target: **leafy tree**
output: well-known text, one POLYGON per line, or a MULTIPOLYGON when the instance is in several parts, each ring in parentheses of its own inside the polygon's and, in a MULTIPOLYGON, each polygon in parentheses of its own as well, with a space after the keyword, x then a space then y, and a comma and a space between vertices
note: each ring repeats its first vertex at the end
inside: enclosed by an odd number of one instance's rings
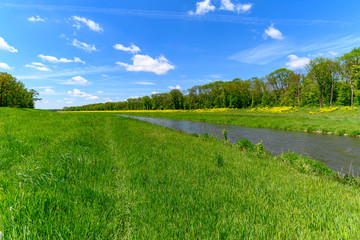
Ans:
POLYGON ((170 105, 172 109, 176 109, 176 110, 184 108, 183 107, 183 102, 184 100, 183 95, 181 91, 177 89, 174 89, 170 91, 169 95, 171 103, 171 105, 170 105))
POLYGON ((350 84, 351 92, 351 106, 353 106, 354 100, 354 92, 357 87, 357 83, 359 78, 360 73, 360 48, 355 48, 349 53, 347 53, 343 55, 343 56, 339 58, 339 61, 341 65, 341 74, 344 79, 350 84))
POLYGON ((28 108, 34 108, 35 101, 42 100, 38 97, 38 93, 32 89, 31 90, 27 90, 22 82, 15 80, 17 79, 8 73, 0 72, 0 107, 5 107, 28 108))
POLYGON ((324 94, 324 91, 331 78, 328 71, 327 72, 328 59, 319 57, 313 60, 310 60, 309 64, 307 66, 308 73, 308 77, 314 80, 317 84, 317 86, 319 90, 319 103, 320 107, 322 107, 324 94))
MULTIPOLYGON (((279 100, 278 98, 284 95, 289 85, 289 79, 293 71, 289 70, 285 68, 281 68, 271 73, 267 76, 267 78, 273 90, 273 91, 275 98, 275 105, 277 105, 279 100)), ((281 98, 280 101, 282 100, 281 98)))

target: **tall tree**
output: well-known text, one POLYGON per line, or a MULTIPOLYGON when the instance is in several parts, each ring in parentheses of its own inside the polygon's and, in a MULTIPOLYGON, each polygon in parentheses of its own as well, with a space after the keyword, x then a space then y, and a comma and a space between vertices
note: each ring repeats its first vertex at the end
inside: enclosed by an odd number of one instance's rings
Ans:
POLYGON ((354 100, 354 92, 357 87, 357 78, 359 77, 360 65, 360 48, 355 48, 349 53, 347 53, 343 55, 343 56, 339 58, 339 61, 341 65, 341 74, 344 79, 350 84, 351 92, 351 106, 353 106, 354 100))
POLYGON ((294 72, 285 68, 281 68, 271 73, 267 76, 267 78, 270 84, 273 89, 274 94, 275 98, 275 105, 277 105, 279 101, 277 100, 282 100, 281 98, 285 93, 289 85, 289 79, 291 74, 294 72), (281 97, 280 98, 280 99, 277 98, 281 97))
POLYGON ((308 73, 308 77, 314 80, 317 84, 317 86, 319 90, 320 95, 319 96, 319 103, 320 107, 322 107, 324 94, 326 86, 328 83, 330 78, 327 67, 328 63, 328 59, 320 57, 313 60, 310 60, 309 64, 307 66, 308 73))
POLYGON ((184 101, 182 92, 181 91, 177 89, 172 89, 169 94, 171 103, 171 105, 170 105, 172 109, 176 109, 176 110, 184 108, 183 107, 183 101, 184 101))

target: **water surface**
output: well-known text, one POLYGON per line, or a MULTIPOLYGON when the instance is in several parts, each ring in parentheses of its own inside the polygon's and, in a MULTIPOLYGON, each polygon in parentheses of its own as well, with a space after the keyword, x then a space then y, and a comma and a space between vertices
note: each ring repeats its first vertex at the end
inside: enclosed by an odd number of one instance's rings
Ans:
POLYGON ((254 128, 250 128, 239 126, 190 121, 155 118, 132 116, 125 116, 149 122, 158 125, 184 131, 184 132, 201 134, 206 133, 216 137, 222 137, 222 130, 225 129, 228 131, 228 139, 233 143, 242 138, 249 139, 254 145, 262 141, 265 148, 276 155, 290 151, 321 161, 331 168, 360 176, 360 139, 356 138, 299 132, 254 128))

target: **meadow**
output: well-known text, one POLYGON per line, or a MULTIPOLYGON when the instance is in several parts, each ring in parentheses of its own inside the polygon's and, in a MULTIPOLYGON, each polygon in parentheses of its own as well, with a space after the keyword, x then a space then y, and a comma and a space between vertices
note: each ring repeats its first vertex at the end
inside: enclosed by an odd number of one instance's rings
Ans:
POLYGON ((309 107, 298 108, 288 107, 271 107, 243 109, 218 109, 180 110, 154 110, 156 111, 146 110, 113 111, 119 114, 139 116, 185 120, 207 122, 258 128, 263 128, 310 132, 346 136, 360 137, 360 110, 356 107, 348 107, 327 107, 323 108, 309 107))
MULTIPOLYGON (((234 144, 206 135, 192 135, 132 119, 120 117, 113 113, 56 113, 38 110, 0 108, 0 231, 5 239, 285 239, 357 239, 360 235, 360 192, 358 179, 339 175, 320 163, 291 153, 276 157, 270 154, 259 144, 255 146, 244 140, 234 144)), ((197 113, 188 117, 230 119, 232 115, 235 119, 240 111, 228 111, 223 118, 217 113, 197 113)), ((183 113, 168 113, 181 117, 183 113)), ((245 113, 250 116, 255 113, 245 113)))

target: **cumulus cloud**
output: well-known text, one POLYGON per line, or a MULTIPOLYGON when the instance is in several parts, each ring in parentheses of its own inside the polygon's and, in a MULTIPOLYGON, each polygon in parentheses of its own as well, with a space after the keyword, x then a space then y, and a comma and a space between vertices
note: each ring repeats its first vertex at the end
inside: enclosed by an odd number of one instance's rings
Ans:
POLYGON ((8 64, 0 62, 0 69, 1 69, 9 70, 14 69, 8 65, 8 64))
POLYGON ((251 4, 237 4, 236 7, 236 11, 239 13, 244 13, 250 11, 253 5, 251 4))
POLYGON ((36 69, 36 70, 48 72, 51 71, 50 69, 41 63, 35 62, 30 63, 32 64, 26 64, 25 67, 32 68, 36 69))
POLYGON ((59 58, 59 60, 57 57, 51 56, 46 56, 41 54, 39 55, 38 56, 38 57, 45 61, 47 61, 53 63, 81 63, 85 64, 85 62, 80 59, 81 58, 75 57, 74 58, 74 59, 59 58))
POLYGON ((35 22, 44 22, 45 20, 45 18, 41 18, 38 14, 37 16, 33 16, 28 18, 28 21, 35 22))
POLYGON ((125 51, 126 52, 130 52, 134 54, 140 52, 141 52, 140 48, 133 44, 132 43, 130 47, 126 47, 121 44, 115 44, 113 47, 117 50, 125 51))
POLYGON ((94 44, 89 44, 82 42, 81 42, 76 39, 75 38, 71 44, 72 46, 73 44, 73 46, 86 51, 90 53, 90 52, 94 51, 98 51, 97 50, 94 44))
POLYGON ((74 85, 78 85, 85 86, 89 84, 88 80, 87 80, 84 78, 80 76, 77 76, 73 77, 67 81, 62 84, 74 85))
POLYGON ((77 28, 78 29, 80 29, 82 24, 84 24, 91 30, 97 32, 103 32, 103 31, 102 27, 98 24, 96 23, 92 20, 82 17, 77 16, 73 16, 72 19, 76 22, 73 26, 77 28))
POLYGON ((46 88, 42 94, 49 95, 55 95, 56 94, 54 90, 52 89, 47 88, 47 90, 46 88))
POLYGON ((306 57, 303 57, 301 58, 295 55, 289 55, 288 58, 289 58, 289 62, 286 63, 286 66, 290 69, 295 70, 303 68, 310 62, 310 59, 306 57))
POLYGON ((130 64, 119 62, 115 63, 119 65, 125 67, 127 71, 138 72, 142 71, 147 72, 152 72, 158 75, 162 75, 167 73, 170 69, 171 70, 175 69, 175 66, 173 65, 163 56, 158 57, 154 59, 147 55, 139 55, 138 54, 132 57, 133 63, 134 64, 130 64))
POLYGON ((0 50, 3 50, 8 51, 14 53, 18 52, 18 50, 13 47, 9 45, 8 44, 1 36, 0 39, 0 50))
POLYGON ((205 0, 202 2, 197 2, 196 5, 196 11, 189 11, 189 14, 192 15, 203 15, 209 12, 214 11, 216 10, 215 6, 211 4, 211 0, 205 0))
POLYGON ((231 11, 239 13, 243 13, 247 12, 252 9, 252 4, 234 4, 230 1, 232 0, 222 0, 220 10, 224 10, 231 11))
POLYGON ((181 87, 178 85, 174 86, 176 87, 171 86, 167 87, 172 90, 175 89, 181 90, 181 87))
POLYGON ((99 99, 99 97, 91 95, 92 94, 88 94, 77 89, 73 89, 73 91, 68 91, 68 94, 73 97, 78 97, 85 98, 85 100, 94 100, 99 99))
POLYGON ((282 40, 284 39, 283 35, 279 30, 275 28, 273 24, 270 26, 265 31, 263 36, 266 40, 269 37, 273 39, 282 40))

